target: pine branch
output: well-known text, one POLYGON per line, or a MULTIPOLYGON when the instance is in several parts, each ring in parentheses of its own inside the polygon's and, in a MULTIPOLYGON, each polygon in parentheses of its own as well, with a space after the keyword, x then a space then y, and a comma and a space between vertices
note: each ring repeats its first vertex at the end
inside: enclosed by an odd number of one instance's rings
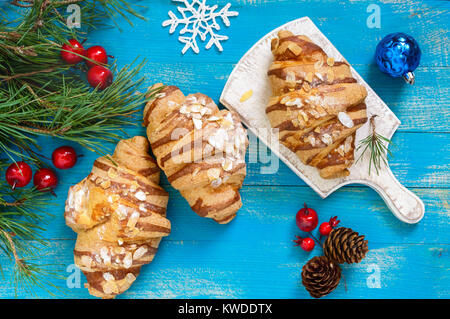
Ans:
POLYGON ((26 153, 25 158, 34 159, 22 143, 16 143, 15 148, 9 146, 8 141, 26 139, 28 144, 37 145, 33 135, 48 135, 80 143, 89 149, 103 154, 105 144, 98 139, 113 142, 121 137, 119 128, 131 122, 130 117, 144 101, 144 94, 134 94, 143 79, 134 79, 145 62, 127 66, 118 72, 111 87, 102 92, 91 90, 83 77, 83 68, 75 69, 61 61, 59 54, 62 45, 68 38, 79 36, 84 33, 74 29, 70 30, 62 23, 61 18, 64 13, 60 6, 70 3, 78 3, 83 5, 83 19, 89 27, 91 22, 117 13, 123 16, 127 13, 139 16, 124 0, 90 0, 66 1, 26 0, 26 5, 32 4, 30 11, 16 27, 0 26, 0 63, 0 147, 11 157, 20 153, 26 153), (43 20, 39 28, 35 28, 35 20, 43 20))
MULTIPOLYGON (((18 158, 26 160, 35 166, 43 166, 37 154, 39 147, 36 136, 50 136, 75 142, 102 155, 106 150, 106 142, 114 142, 121 137, 124 126, 137 124, 136 113, 146 100, 144 94, 136 94, 144 78, 136 78, 146 61, 134 62, 118 71, 114 63, 110 67, 115 75, 112 85, 103 91, 89 88, 84 77, 85 66, 74 67, 63 63, 60 57, 61 46, 71 38, 83 39, 91 29, 108 26, 104 22, 113 20, 119 16, 128 20, 129 15, 141 17, 125 0, 11 0, 11 10, 15 10, 11 17, 0 9, 0 171, 3 175, 7 166, 18 158), (67 4, 80 4, 83 24, 81 29, 68 29, 65 23, 67 4)), ((53 285, 49 279, 60 276, 49 270, 51 265, 43 265, 37 252, 46 242, 41 235, 48 212, 49 195, 34 188, 12 189, 4 181, 0 183, 0 250, 15 263, 14 281, 17 288, 30 292, 37 286, 48 291, 53 285)))
POLYGON ((356 151, 362 149, 362 151, 356 162, 358 162, 367 151, 369 152, 369 175, 371 174, 372 166, 375 168, 377 175, 379 175, 379 171, 382 167, 382 165, 387 165, 387 160, 388 156, 392 157, 392 153, 388 148, 390 144, 392 144, 391 140, 377 133, 374 120, 377 115, 373 115, 370 119, 370 125, 372 132, 365 138, 360 141, 356 151))

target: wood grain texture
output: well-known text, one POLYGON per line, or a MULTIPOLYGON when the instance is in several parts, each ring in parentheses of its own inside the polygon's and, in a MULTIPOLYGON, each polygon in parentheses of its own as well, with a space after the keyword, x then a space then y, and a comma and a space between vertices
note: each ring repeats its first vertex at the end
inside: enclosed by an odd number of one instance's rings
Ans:
MULTIPOLYGON (((321 30, 401 120, 402 124, 393 138, 394 146, 390 166, 398 179, 425 201, 427 213, 419 225, 406 225, 394 218, 374 191, 360 186, 344 187, 323 201, 281 162, 277 173, 270 175, 260 174, 264 163, 250 163, 242 194, 244 205, 237 218, 230 225, 222 226, 196 216, 177 192, 163 179, 163 185, 170 195, 168 214, 173 226, 173 232, 162 244, 154 262, 144 268, 137 281, 122 298, 309 298, 299 280, 301 268, 309 258, 320 253, 318 246, 310 255, 291 245, 294 235, 300 234, 295 225, 294 215, 305 200, 317 210, 321 221, 327 220, 330 216, 339 215, 343 225, 352 228, 367 236, 371 250, 362 264, 344 267, 347 289, 343 283, 328 298, 450 298, 449 218, 450 214, 450 124, 449 98, 450 46, 449 36, 450 2, 443 0, 389 0, 377 3, 381 9, 381 29, 368 29, 366 25, 368 0, 339 1, 251 0, 207 0, 220 5, 230 2, 233 9, 240 12, 239 17, 231 19, 231 27, 220 30, 231 38, 223 43, 224 51, 201 49, 199 56, 189 52, 183 57, 180 52, 182 44, 161 25, 170 10, 176 10, 176 4, 166 0, 155 0, 150 2, 136 1, 149 7, 139 11, 148 17, 148 21, 133 20, 134 28, 121 21, 122 33, 113 29, 95 31, 89 37, 86 45, 101 44, 123 65, 130 62, 138 55, 150 61, 140 75, 146 75, 146 86, 160 81, 177 85, 185 92, 203 92, 217 101, 229 74, 239 59, 260 37, 281 24, 302 16, 309 16, 321 30), (400 79, 392 79, 380 73, 373 63, 374 47, 384 35, 396 31, 404 31, 414 36, 421 46, 423 54, 421 64, 416 73, 417 81, 414 86, 405 85, 400 79), (367 281, 370 275, 369 265, 379 269, 381 288, 368 288, 367 281)), ((49 203, 49 210, 55 215, 48 223, 44 237, 51 240, 50 246, 42 251, 42 263, 59 263, 53 268, 68 276, 65 270, 73 261, 74 233, 63 224, 64 203, 68 188, 88 174, 96 155, 73 145, 81 153, 86 154, 72 170, 58 172, 61 182, 56 191, 58 196, 49 203)), ((85 288, 77 288, 55 293, 60 298, 90 298, 85 288)), ((54 139, 39 138, 44 154, 49 155, 54 148, 67 143, 54 139)), ((3 280, 0 290, 1 298, 14 298, 14 288, 3 280)), ((0 264, 4 267, 6 279, 10 275, 13 265, 0 253, 0 264)), ((138 126, 126 130, 129 135, 144 134, 144 129, 138 126)), ((37 297, 52 298, 47 292, 38 290, 37 297)), ((57 281, 60 286, 65 287, 65 281, 57 281)), ((22 293, 18 297, 33 297, 22 293)), ((251 147, 250 154, 257 151, 251 147)))

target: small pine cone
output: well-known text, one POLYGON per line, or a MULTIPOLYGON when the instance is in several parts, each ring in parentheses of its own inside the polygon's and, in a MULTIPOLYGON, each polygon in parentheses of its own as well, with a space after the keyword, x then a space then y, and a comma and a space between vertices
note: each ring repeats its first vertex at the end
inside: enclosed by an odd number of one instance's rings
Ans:
POLYGON ((339 265, 331 261, 324 256, 316 257, 311 258, 303 267, 302 272, 302 282, 306 289, 310 294, 313 298, 319 298, 328 294, 336 288, 339 283, 341 276, 341 269, 339 265))
POLYGON ((329 259, 341 264, 345 262, 349 264, 354 263, 359 263, 365 256, 368 251, 368 242, 363 235, 360 236, 358 232, 354 232, 351 228, 340 227, 332 230, 323 244, 324 255, 329 258, 329 259))

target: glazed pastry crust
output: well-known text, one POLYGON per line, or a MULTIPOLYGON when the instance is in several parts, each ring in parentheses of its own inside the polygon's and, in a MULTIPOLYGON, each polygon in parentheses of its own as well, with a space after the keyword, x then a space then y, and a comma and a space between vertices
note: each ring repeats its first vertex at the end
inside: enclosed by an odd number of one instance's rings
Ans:
POLYGON ((142 266, 152 261, 157 251, 161 238, 170 234, 171 225, 165 214, 169 195, 159 185, 159 170, 154 159, 148 154, 149 144, 145 137, 137 136, 119 142, 113 155, 101 157, 96 160, 90 174, 79 183, 70 188, 65 208, 65 216, 66 224, 78 233, 74 254, 75 263, 83 272, 87 279, 87 287, 91 295, 104 298, 112 298, 128 289, 137 277, 142 266))
POLYGON ((296 35, 288 31, 280 31, 277 38, 273 39, 271 48, 274 56, 274 61, 269 68, 268 75, 272 89, 272 96, 266 108, 266 113, 273 128, 278 129, 280 141, 300 158, 303 163, 317 168, 322 178, 337 178, 349 175, 349 168, 354 160, 354 154, 356 130, 367 121, 365 99, 367 95, 367 90, 352 77, 350 67, 347 62, 336 62, 306 36, 296 35))
MULTIPOLYGON (((239 192, 246 174, 245 154, 248 143, 246 131, 243 127, 237 114, 226 110, 219 110, 216 104, 207 96, 199 93, 186 96, 175 86, 165 86, 156 97, 148 102, 144 110, 144 124, 147 128, 147 135, 158 164, 167 176, 170 183, 188 202, 194 212, 203 217, 211 218, 222 224, 230 222, 235 216, 242 204, 239 192)), ((151 90, 162 87, 162 84, 156 84, 151 90)))

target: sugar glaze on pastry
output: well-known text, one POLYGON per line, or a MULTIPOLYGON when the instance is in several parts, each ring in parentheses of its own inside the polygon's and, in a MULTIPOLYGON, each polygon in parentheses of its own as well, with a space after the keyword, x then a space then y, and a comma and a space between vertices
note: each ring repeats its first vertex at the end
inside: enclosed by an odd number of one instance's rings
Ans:
POLYGON ((87 279, 87 287, 91 295, 104 298, 112 298, 128 289, 135 280, 144 264, 150 263, 156 254, 161 238, 170 234, 171 225, 166 216, 168 193, 158 185, 160 171, 154 159, 148 154, 149 144, 145 137, 138 136, 119 142, 112 157, 106 156, 98 158, 94 163, 91 173, 83 180, 70 188, 65 208, 65 223, 78 234, 74 252, 75 263, 83 272, 87 279))
MULTIPOLYGON (((239 192, 246 174, 245 154, 248 143, 246 131, 243 127, 237 114, 226 110, 219 110, 216 104, 208 96, 198 93, 185 96, 177 86, 165 86, 155 98, 149 101, 144 110, 144 124, 147 128, 147 134, 158 163, 167 176, 172 186, 177 189, 188 202, 194 212, 203 217, 211 218, 220 223, 228 223, 236 216, 236 212, 242 205, 241 198, 239 192)), ((163 86, 158 84, 150 89, 154 89, 163 86)))
POLYGON ((335 61, 307 37, 300 35, 295 35, 289 31, 280 31, 277 38, 273 39, 271 46, 274 60, 268 71, 268 75, 272 88, 272 96, 266 108, 266 112, 272 127, 279 130, 279 138, 281 142, 298 156, 303 163, 317 168, 322 178, 337 178, 349 175, 349 168, 354 160, 354 154, 356 130, 367 121, 365 99, 367 95, 366 89, 353 78, 349 65, 343 61, 335 61))

